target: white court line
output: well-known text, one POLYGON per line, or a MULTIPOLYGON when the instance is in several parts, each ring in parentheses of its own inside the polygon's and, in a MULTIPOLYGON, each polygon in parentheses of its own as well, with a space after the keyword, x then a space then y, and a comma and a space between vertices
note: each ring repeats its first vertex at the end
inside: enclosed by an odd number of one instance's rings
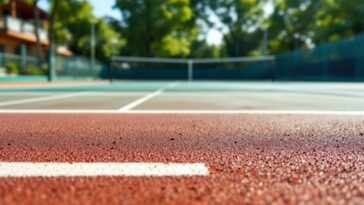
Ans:
POLYGON ((154 176, 158 177, 167 176, 205 176, 209 175, 209 171, 204 163, 56 163, 52 162, 50 163, 44 162, 40 163, 26 162, 0 162, 0 177, 72 177, 85 176, 89 177, 100 176, 154 176))
POLYGON ((117 110, 120 112, 124 112, 129 111, 141 104, 161 94, 165 89, 174 87, 180 83, 178 82, 173 82, 175 83, 166 84, 168 85, 164 86, 161 88, 136 100, 124 106, 117 110))
POLYGON ((280 115, 284 114, 295 115, 364 115, 364 111, 333 111, 327 110, 329 111, 311 110, 132 110, 126 113, 132 114, 130 113, 137 114, 242 114, 265 115, 280 115))
POLYGON ((360 116, 364 116, 364 111, 334 111, 326 110, 328 111, 310 110, 131 110, 127 111, 109 110, 78 110, 74 109, 68 110, 42 109, 0 109, 0 113, 15 114, 27 114, 25 113, 34 114, 142 114, 140 115, 147 114, 193 114, 197 115, 202 114, 230 114, 234 115, 238 114, 265 115, 335 115, 360 116))
MULTIPOLYGON (((142 96, 148 93, 149 92, 127 92, 123 93, 115 92, 90 92, 92 91, 88 92, 84 95, 91 96, 122 96, 120 97, 127 96, 142 96)), ((1 93, 0 91, 0 96, 48 96, 52 95, 69 93, 71 92, 29 92, 25 93, 23 92, 19 92, 13 93, 15 92, 1 93)))
POLYGON ((22 104, 38 102, 45 101, 61 99, 75 97, 88 94, 86 93, 88 92, 79 92, 75 93, 69 93, 65 94, 48 96, 40 97, 25 99, 9 101, 1 102, 0 105, 1 106, 15 105, 22 104))

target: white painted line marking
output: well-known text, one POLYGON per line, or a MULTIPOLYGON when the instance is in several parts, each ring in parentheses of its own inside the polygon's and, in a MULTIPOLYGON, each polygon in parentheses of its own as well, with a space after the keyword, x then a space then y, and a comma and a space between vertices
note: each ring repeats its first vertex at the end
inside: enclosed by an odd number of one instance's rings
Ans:
POLYGON ((161 94, 165 89, 174 87, 180 82, 175 82, 166 85, 159 89, 132 102, 124 106, 117 110, 120 112, 124 112, 129 111, 141 104, 161 94))
POLYGON ((209 175, 209 171, 204 163, 56 163, 50 162, 52 163, 12 162, 0 162, 0 177, 69 177, 86 176, 90 177, 97 176, 153 176, 159 177, 166 176, 205 176, 209 175))
MULTIPOLYGON (((63 94, 69 93, 71 92, 25 92, 27 93, 21 92, 9 92, 1 93, 0 91, 0 97, 3 96, 21 96, 19 97, 26 96, 34 96, 32 97, 39 96, 47 96, 63 94)), ((88 92, 84 94, 88 96, 120 96, 122 97, 127 96, 125 97, 132 96, 143 96, 149 93, 147 92, 122 92, 124 93, 116 92, 88 92)))
POLYGON ((78 92, 76 93, 69 93, 60 95, 56 95, 40 97, 25 99, 17 100, 2 102, 1 101, 0 106, 5 106, 22 104, 38 102, 45 101, 61 99, 75 97, 83 95, 84 95, 88 92, 78 92))
MULTIPOLYGON (((27 113, 52 114, 116 114, 121 113, 116 110, 79 110, 75 109, 67 110, 56 110, 50 109, 52 110, 46 109, 4 109, 0 109, 0 113, 7 113, 22 114, 27 113)), ((127 112, 122 112, 125 113, 127 112)))
POLYGON ((155 97, 156 96, 160 95, 163 92, 164 88, 162 88, 158 90, 142 97, 143 98, 140 98, 130 103, 119 109, 119 112, 123 112, 128 111, 143 103, 148 100, 155 97))
POLYGON ((92 96, 90 97, 97 96, 118 96, 123 97, 127 96, 125 97, 132 96, 139 96, 137 97, 143 96, 149 93, 150 92, 122 92, 124 93, 116 92, 93 92, 91 93, 87 93, 87 96, 92 96))
POLYGON ((131 110, 127 111, 109 110, 51 110, 43 109, 45 110, 37 109, 4 109, 0 109, 0 113, 17 114, 33 113, 36 114, 197 114, 195 115, 202 114, 241 114, 264 115, 337 115, 360 116, 364 116, 364 111, 333 111, 303 110, 131 110))
POLYGON ((265 115, 279 115, 283 114, 298 115, 364 115, 364 111, 334 111, 326 110, 328 111, 322 110, 324 111, 316 110, 132 110, 128 112, 125 113, 130 114, 184 114, 242 114, 265 115))

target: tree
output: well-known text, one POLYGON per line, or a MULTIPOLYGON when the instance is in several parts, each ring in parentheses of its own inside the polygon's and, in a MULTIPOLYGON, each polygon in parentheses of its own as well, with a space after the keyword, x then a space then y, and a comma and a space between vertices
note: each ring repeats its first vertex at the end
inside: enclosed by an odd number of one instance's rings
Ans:
POLYGON ((112 29, 111 25, 106 22, 106 21, 102 19, 98 19, 96 25, 97 30, 96 34, 97 38, 96 47, 96 57, 100 60, 106 61, 107 60, 113 55, 118 54, 120 49, 125 46, 126 42, 117 32, 112 29))
POLYGON ((345 0, 303 0, 299 1, 295 0, 274 0, 274 14, 269 18, 270 28, 270 46, 274 54, 277 53, 308 47, 329 41, 337 40, 349 36, 357 34, 364 31, 364 2, 360 0, 353 0, 349 1, 345 0))
POLYGON ((262 8, 262 4, 266 1, 262 0, 216 0, 214 1, 210 1, 209 4, 210 11, 218 18, 219 22, 214 22, 210 21, 210 24, 215 25, 222 32, 226 31, 223 38, 224 44, 225 55, 230 56, 243 56, 251 54, 259 47, 259 43, 261 38, 256 38, 260 31, 259 29, 262 22, 264 12, 262 8), (223 27, 218 27, 217 24, 223 24, 223 27))
POLYGON ((41 49, 40 39, 39 32, 39 21, 40 21, 38 5, 39 0, 33 0, 34 14, 34 34, 36 38, 36 49, 37 65, 40 66, 41 66, 42 62, 41 49))
POLYGON ((210 4, 210 0, 190 0, 190 7, 193 12, 193 15, 189 22, 190 22, 190 25, 195 27, 197 31, 197 37, 191 43, 190 49, 191 51, 189 55, 190 58, 216 58, 220 57, 221 53, 221 46, 209 45, 207 41, 207 36, 209 31, 214 25, 208 20, 211 14, 208 10, 210 4))
POLYGON ((209 45, 208 44, 205 40, 196 40, 191 43, 191 52, 189 56, 191 58, 216 58, 220 57, 221 53, 220 53, 221 51, 219 46, 209 45))
POLYGON ((119 49, 125 44, 125 42, 118 33, 114 31, 110 25, 105 20, 96 18, 92 12, 92 7, 88 1, 70 0, 68 1, 61 1, 59 4, 59 10, 55 17, 55 26, 56 30, 55 37, 57 44, 67 44, 75 54, 80 55, 88 56, 90 52, 90 29, 92 24, 95 24, 97 32, 96 33, 96 58, 105 61, 110 57, 118 53, 119 49))
POLYGON ((320 0, 303 0, 299 1, 295 0, 274 0, 274 11, 272 15, 269 19, 269 29, 270 39, 269 44, 271 52, 274 54, 280 53, 286 51, 295 50, 301 48, 309 47, 312 39, 315 33, 314 25, 315 21, 315 15, 321 7, 322 1, 320 0))
POLYGON ((48 50, 48 81, 52 81, 55 74, 53 73, 55 72, 54 67, 54 57, 56 50, 55 52, 56 47, 55 42, 55 31, 56 33, 55 26, 55 18, 58 11, 60 1, 58 0, 48 0, 51 2, 50 13, 49 17, 48 18, 48 26, 49 24, 48 31, 48 43, 49 41, 48 50))
POLYGON ((121 13, 122 17, 118 25, 120 30, 128 42, 124 50, 123 48, 122 54, 126 55, 143 56, 156 56, 160 57, 181 56, 187 56, 190 52, 190 47, 191 41, 196 37, 196 26, 189 21, 193 18, 193 13, 189 5, 189 0, 117 0, 115 6, 121 13))
POLYGON ((342 38, 360 33, 364 31, 364 2, 361 0, 349 0, 351 1, 339 0, 334 1, 326 0, 321 0, 321 7, 319 11, 315 14, 315 34, 313 40, 316 43, 321 43, 323 42, 337 40, 342 38))

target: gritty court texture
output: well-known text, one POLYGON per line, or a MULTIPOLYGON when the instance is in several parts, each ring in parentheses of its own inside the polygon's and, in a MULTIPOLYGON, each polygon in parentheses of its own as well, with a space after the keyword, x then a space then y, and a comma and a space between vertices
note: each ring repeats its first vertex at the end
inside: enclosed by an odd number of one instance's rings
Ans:
POLYGON ((222 82, 181 82, 177 81, 143 82, 125 81, 112 83, 102 82, 87 82, 44 84, 30 84, 0 83, 0 204, 364 204, 364 84, 356 83, 222 82))

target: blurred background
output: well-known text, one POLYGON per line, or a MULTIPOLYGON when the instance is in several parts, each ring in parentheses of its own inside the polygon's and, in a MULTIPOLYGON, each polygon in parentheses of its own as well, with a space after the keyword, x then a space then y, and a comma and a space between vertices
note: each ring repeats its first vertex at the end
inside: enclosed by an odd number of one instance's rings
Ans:
POLYGON ((328 81, 364 81, 364 1, 358 0, 169 0, 0 0, 0 81, 36 80, 35 81, 79 79, 151 79, 216 80, 328 81), (207 58, 213 61, 198 61, 207 58), (126 57, 148 57, 143 59, 126 57))

